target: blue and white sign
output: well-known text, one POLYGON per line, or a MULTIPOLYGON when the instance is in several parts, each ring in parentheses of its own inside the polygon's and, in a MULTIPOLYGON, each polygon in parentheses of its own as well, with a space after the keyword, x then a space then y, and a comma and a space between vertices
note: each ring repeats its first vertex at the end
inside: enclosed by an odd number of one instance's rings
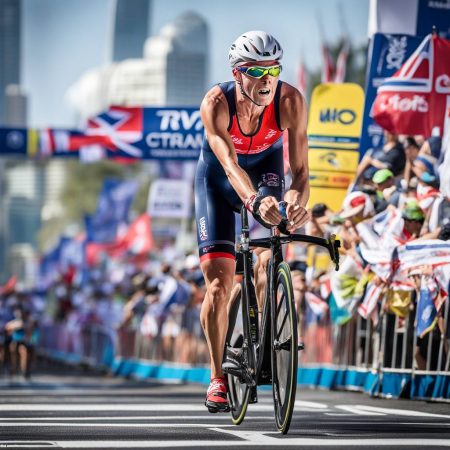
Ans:
POLYGON ((422 37, 397 34, 386 35, 380 33, 376 33, 371 40, 369 50, 369 58, 368 71, 366 77, 366 92, 360 146, 360 159, 369 149, 379 148, 383 143, 383 130, 370 116, 370 112, 377 93, 377 89, 386 78, 392 76, 402 65, 418 46, 423 39, 422 37))

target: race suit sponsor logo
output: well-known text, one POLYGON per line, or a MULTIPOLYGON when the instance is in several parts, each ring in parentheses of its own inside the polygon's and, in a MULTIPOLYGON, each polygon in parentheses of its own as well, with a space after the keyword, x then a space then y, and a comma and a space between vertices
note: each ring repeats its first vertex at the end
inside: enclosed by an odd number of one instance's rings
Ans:
POLYGON ((199 232, 200 240, 203 241, 207 240, 208 236, 207 234, 206 221, 205 217, 201 217, 199 221, 199 232))

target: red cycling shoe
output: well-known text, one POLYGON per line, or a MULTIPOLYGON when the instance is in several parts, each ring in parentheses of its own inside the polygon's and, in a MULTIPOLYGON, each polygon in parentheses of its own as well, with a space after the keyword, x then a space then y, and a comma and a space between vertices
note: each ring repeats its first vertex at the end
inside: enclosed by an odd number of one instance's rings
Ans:
POLYGON ((227 397, 227 383, 225 377, 217 377, 212 379, 211 380, 210 385, 208 389, 205 404, 208 409, 209 413, 225 412, 229 412, 230 408, 227 397))

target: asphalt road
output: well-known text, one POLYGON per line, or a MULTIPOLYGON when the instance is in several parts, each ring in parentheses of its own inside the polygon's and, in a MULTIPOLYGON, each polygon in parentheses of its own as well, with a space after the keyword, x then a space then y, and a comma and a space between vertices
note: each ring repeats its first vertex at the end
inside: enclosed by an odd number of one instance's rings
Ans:
POLYGON ((261 391, 258 405, 251 405, 242 426, 232 426, 228 414, 209 414, 203 404, 206 386, 165 384, 128 380, 86 373, 76 369, 59 370, 57 374, 45 370, 28 381, 7 378, 3 375, 0 379, 0 448, 69 448, 110 449, 187 448, 244 449, 282 447, 341 449, 355 448, 372 449, 401 449, 450 448, 450 405, 414 401, 373 399, 363 394, 338 392, 299 390, 289 435, 281 436, 274 426, 271 390, 261 391))

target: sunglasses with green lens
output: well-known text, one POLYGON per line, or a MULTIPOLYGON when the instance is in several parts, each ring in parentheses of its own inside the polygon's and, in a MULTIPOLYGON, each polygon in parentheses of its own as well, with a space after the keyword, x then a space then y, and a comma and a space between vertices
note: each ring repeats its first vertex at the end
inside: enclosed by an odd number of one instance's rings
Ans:
POLYGON ((263 77, 268 74, 274 77, 278 77, 282 70, 281 64, 276 66, 266 67, 255 66, 245 67, 239 67, 238 70, 243 73, 251 77, 259 79, 263 77))

